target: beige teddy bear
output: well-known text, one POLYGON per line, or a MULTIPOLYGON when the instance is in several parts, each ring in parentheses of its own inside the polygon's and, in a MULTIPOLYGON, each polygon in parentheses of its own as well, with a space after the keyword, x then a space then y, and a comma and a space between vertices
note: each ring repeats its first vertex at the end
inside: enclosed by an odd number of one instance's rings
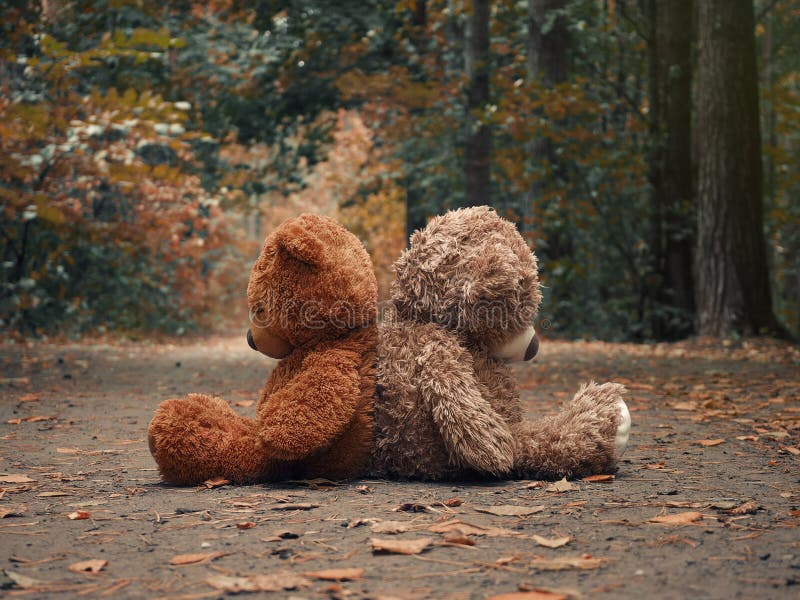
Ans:
POLYGON ((541 299, 536 259, 514 226, 486 206, 455 210, 436 218, 412 236, 410 246, 395 263, 396 276, 390 308, 380 332, 375 415, 376 439, 371 471, 376 475, 431 479, 448 479, 479 475, 532 478, 578 477, 613 472, 627 442, 631 418, 623 398, 625 387, 614 383, 584 385, 558 415, 531 421, 524 420, 517 388, 508 361, 530 359, 535 355, 539 345, 532 324, 541 299))

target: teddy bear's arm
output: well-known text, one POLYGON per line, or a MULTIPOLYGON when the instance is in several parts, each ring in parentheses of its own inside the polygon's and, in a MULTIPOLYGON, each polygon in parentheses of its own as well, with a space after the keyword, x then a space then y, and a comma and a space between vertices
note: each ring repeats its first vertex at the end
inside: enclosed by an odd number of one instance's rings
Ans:
POLYGON ((260 424, 260 436, 263 442, 272 452, 275 458, 283 460, 300 460, 317 450, 327 447, 342 433, 354 417, 360 394, 358 366, 358 356, 355 352, 339 349, 332 349, 322 352, 311 353, 304 359, 302 370, 290 381, 272 394, 267 400, 268 405, 260 424))
POLYGON ((419 382, 420 392, 451 456, 463 466, 470 467, 482 472, 500 475, 509 472, 513 464, 514 443, 509 426, 481 394, 473 372, 471 356, 454 340, 442 339, 427 343, 418 361, 422 364, 419 382))

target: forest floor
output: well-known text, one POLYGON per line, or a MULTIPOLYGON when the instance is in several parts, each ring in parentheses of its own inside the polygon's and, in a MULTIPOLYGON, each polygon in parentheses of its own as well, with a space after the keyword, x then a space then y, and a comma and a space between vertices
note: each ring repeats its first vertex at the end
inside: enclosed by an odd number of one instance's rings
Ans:
POLYGON ((569 482, 499 481, 437 484, 366 479, 338 484, 321 480, 240 487, 212 482, 194 489, 161 484, 146 444, 147 423, 160 400, 198 390, 222 395, 243 413, 252 415, 260 387, 274 363, 249 349, 243 337, 177 344, 145 343, 5 344, 0 351, 0 595, 11 597, 205 598, 250 591, 255 596, 287 598, 798 598, 800 582, 800 350, 769 340, 726 345, 698 340, 678 344, 641 346, 590 342, 545 341, 536 361, 517 367, 523 399, 530 416, 550 413, 585 380, 616 380, 629 386, 633 431, 627 452, 614 479, 569 482))

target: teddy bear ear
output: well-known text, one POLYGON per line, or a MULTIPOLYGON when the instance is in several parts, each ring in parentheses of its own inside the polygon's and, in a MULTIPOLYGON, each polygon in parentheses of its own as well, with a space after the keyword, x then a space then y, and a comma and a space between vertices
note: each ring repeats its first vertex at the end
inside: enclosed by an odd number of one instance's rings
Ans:
POLYGON ((318 267, 322 265, 325 254, 325 249, 321 240, 311 231, 299 223, 290 223, 281 228, 277 236, 277 244, 279 248, 295 259, 308 265, 318 267))

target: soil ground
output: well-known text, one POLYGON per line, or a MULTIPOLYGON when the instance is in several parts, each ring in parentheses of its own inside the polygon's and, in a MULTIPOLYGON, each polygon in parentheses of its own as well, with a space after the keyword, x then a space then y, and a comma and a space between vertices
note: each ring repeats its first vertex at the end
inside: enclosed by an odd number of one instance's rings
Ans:
POLYGON ((460 482, 443 484, 366 480, 336 484, 320 480, 270 485, 181 488, 161 484, 146 445, 146 425, 160 400, 194 391, 220 394, 245 414, 252 415, 259 390, 274 362, 248 349, 242 337, 177 344, 5 344, 0 349, 0 594, 9 597, 213 598, 239 591, 270 598, 487 598, 516 593, 508 598, 798 598, 800 594, 800 357, 798 348, 767 341, 725 345, 697 340, 680 344, 641 346, 585 342, 543 342, 540 358, 517 368, 523 400, 530 416, 551 413, 587 379, 626 382, 634 428, 628 450, 613 481, 560 483, 521 481, 460 482), (409 549, 408 541, 428 538, 426 551, 413 555, 373 552, 373 537, 409 549))

